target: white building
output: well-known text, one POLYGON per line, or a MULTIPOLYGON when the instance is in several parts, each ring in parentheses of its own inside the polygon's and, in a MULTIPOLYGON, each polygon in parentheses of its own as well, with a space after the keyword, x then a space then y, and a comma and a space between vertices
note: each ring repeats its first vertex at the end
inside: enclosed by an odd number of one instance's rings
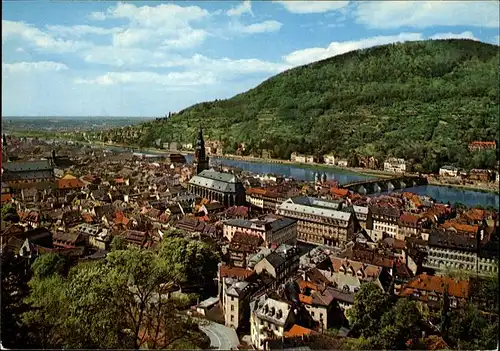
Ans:
POLYGON ((306 163, 306 155, 299 154, 295 152, 291 154, 291 161, 293 162, 302 163, 306 163))
POLYGON ((348 161, 345 159, 338 159, 337 162, 337 166, 342 167, 348 167, 348 161))
POLYGON ((240 232, 261 237, 266 247, 272 244, 280 245, 283 244, 295 245, 297 240, 297 221, 289 218, 280 218, 266 217, 263 219, 254 219, 250 220, 236 219, 232 219, 224 222, 223 227, 223 235, 230 241, 231 241, 235 233, 240 232))
POLYGON ((340 211, 342 204, 338 202, 323 200, 311 197, 295 197, 287 200, 278 207, 278 214, 287 217, 298 220, 297 228, 298 240, 315 244, 321 244, 335 246, 338 244, 347 242, 356 229, 356 225, 357 221, 352 213, 340 211))
POLYGON ((293 324, 295 316, 290 304, 270 298, 266 295, 263 295, 251 301, 250 307, 251 311, 250 318, 251 340, 254 347, 259 350, 264 349, 265 340, 269 338, 280 338, 284 336, 284 332, 293 324))
POLYGON ((384 163, 384 170, 389 172, 400 173, 405 173, 406 171, 406 162, 404 159, 400 158, 388 158, 384 163))
MULTIPOLYGON (((248 297, 252 291, 252 287, 248 282, 230 278, 223 278, 222 307, 224 313, 225 325, 234 329, 237 330, 245 317, 245 311, 248 311, 248 297)), ((246 318, 248 318, 247 314, 246 318)))
POLYGON ((324 163, 327 164, 335 165, 335 157, 336 156, 328 154, 330 155, 325 155, 323 156, 324 160, 324 163))
POLYGON ((488 251, 486 247, 489 243, 481 243, 481 252, 478 256, 476 238, 472 237, 468 237, 449 230, 433 230, 430 234, 428 243, 426 259, 423 264, 423 268, 430 268, 435 270, 439 273, 443 274, 450 270, 473 273, 477 270, 480 275, 498 275, 498 258, 493 254, 488 255, 488 251))
POLYGON ((458 169, 454 167, 450 166, 442 166, 439 171, 439 175, 445 177, 457 177, 458 175, 458 169))

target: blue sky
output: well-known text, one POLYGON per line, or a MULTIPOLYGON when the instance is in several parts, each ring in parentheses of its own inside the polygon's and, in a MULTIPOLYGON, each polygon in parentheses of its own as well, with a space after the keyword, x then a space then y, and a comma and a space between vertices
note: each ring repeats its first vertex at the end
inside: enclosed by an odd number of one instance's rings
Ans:
POLYGON ((177 111, 198 102, 230 97, 254 87, 264 80, 287 69, 361 48, 401 41, 443 38, 468 38, 499 45, 499 3, 475 1, 381 1, 352 2, 346 1, 287 1, 119 2, 96 2, 3 1, 2 17, 2 116, 161 116, 171 111, 177 111))

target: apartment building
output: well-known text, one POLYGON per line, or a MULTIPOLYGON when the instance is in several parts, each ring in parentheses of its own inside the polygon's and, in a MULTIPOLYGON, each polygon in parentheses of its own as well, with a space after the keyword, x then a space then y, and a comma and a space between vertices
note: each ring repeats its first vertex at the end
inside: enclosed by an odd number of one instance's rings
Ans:
POLYGON ((287 198, 284 198, 277 192, 262 188, 250 188, 246 190, 246 201, 252 206, 260 209, 264 211, 275 212, 278 207, 287 198))
POLYGON ((388 172, 399 173, 404 173, 407 171, 407 167, 406 162, 404 159, 400 158, 388 158, 384 163, 384 170, 388 172))
POLYGON ((233 219, 225 221, 223 225, 223 235, 231 242, 236 232, 239 232, 260 237, 263 241, 263 245, 267 247, 274 245, 278 246, 284 244, 295 245, 297 240, 297 222, 295 219, 287 218, 277 218, 268 216, 261 219, 243 220, 245 219, 233 219))
POLYGON ((452 308, 456 308, 462 306, 467 300, 470 294, 469 283, 467 280, 458 280, 447 277, 432 276, 425 274, 419 274, 402 287, 399 297, 406 297, 420 301, 426 304, 433 310, 437 310, 441 307, 441 303, 446 291, 452 308))
POLYGON ((359 224, 352 213, 341 211, 342 206, 342 202, 328 201, 310 197, 295 197, 287 200, 280 205, 277 212, 279 215, 298 220, 297 229, 298 240, 309 243, 335 246, 346 243, 354 234, 359 229, 359 224))
POLYGON ((251 337, 252 345, 257 349, 264 349, 266 339, 282 338, 286 330, 288 330, 293 324, 295 320, 295 315, 294 311, 289 303, 272 298, 265 294, 264 294, 251 301, 250 308, 251 312, 250 317, 251 337))
POLYGON ((436 229, 429 234, 428 246, 426 250, 427 256, 423 263, 423 267, 443 274, 450 270, 454 270, 467 271, 471 273, 477 272, 482 275, 496 275, 498 272, 498 244, 491 240, 486 236, 477 238, 476 235, 482 236, 481 232, 472 236, 466 233, 461 233, 452 230, 436 229))
POLYGON ((367 229, 373 230, 378 232, 385 233, 390 237, 396 238, 398 231, 399 220, 401 215, 401 211, 397 208, 390 207, 376 206, 371 206, 367 218, 367 229))

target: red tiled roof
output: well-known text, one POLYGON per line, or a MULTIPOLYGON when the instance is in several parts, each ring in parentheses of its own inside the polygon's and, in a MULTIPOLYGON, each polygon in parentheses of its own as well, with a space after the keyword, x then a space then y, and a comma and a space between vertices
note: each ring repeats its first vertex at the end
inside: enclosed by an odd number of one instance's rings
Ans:
POLYGON ((313 330, 294 324, 289 331, 285 332, 284 335, 286 337, 299 337, 304 335, 308 335, 316 332, 313 331, 313 330))
POLYGON ((307 296, 302 294, 299 294, 299 301, 302 303, 310 305, 312 304, 312 298, 311 296, 307 296))
POLYGON ((77 179, 60 179, 57 181, 57 185, 59 189, 71 189, 80 188, 84 187, 84 183, 81 180, 77 179))
POLYGON ((337 196, 344 197, 348 195, 350 190, 341 188, 333 187, 330 189, 330 193, 337 196))
POLYGON ((400 217, 400 221, 404 223, 415 224, 417 224, 419 220, 419 217, 414 215, 406 214, 402 214, 400 217))
POLYGON ((120 225, 118 224, 128 225, 128 224, 130 220, 126 217, 125 216, 123 212, 119 211, 115 213, 115 221, 114 219, 115 224, 120 225))
POLYGON ((94 220, 92 216, 90 214, 86 213, 82 213, 82 215, 81 215, 83 220, 88 223, 92 223, 94 220))
MULTIPOLYGON (((411 296, 415 289, 420 290, 437 292, 443 294, 447 285, 448 287, 448 295, 459 298, 468 298, 469 294, 469 282, 466 280, 456 280, 452 278, 446 277, 433 276, 425 274, 420 274, 407 283, 400 292, 400 296, 411 296)), ((420 296, 422 297, 428 297, 427 296, 420 296)))
POLYGON ((230 267, 226 265, 221 265, 220 268, 220 276, 223 277, 240 278, 245 279, 249 277, 254 274, 254 271, 243 268, 237 267, 230 267))
POLYGON ((440 226, 446 229, 450 228, 451 227, 455 228, 457 231, 461 231, 476 234, 479 228, 477 225, 472 225, 462 224, 452 221, 446 221, 440 226))
POLYGON ((1 202, 2 204, 7 202, 11 201, 12 197, 12 195, 10 194, 1 194, 1 202))

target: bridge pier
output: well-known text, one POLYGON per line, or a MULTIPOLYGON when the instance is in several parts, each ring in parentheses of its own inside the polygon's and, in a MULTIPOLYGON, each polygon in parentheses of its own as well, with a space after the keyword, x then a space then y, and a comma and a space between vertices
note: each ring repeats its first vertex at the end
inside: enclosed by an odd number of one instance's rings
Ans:
POLYGON ((344 185, 343 188, 353 191, 360 194, 365 195, 390 191, 397 189, 404 189, 408 187, 413 187, 427 184, 427 179, 423 177, 407 176, 398 176, 388 179, 377 179, 369 181, 359 182, 352 183, 344 185))

